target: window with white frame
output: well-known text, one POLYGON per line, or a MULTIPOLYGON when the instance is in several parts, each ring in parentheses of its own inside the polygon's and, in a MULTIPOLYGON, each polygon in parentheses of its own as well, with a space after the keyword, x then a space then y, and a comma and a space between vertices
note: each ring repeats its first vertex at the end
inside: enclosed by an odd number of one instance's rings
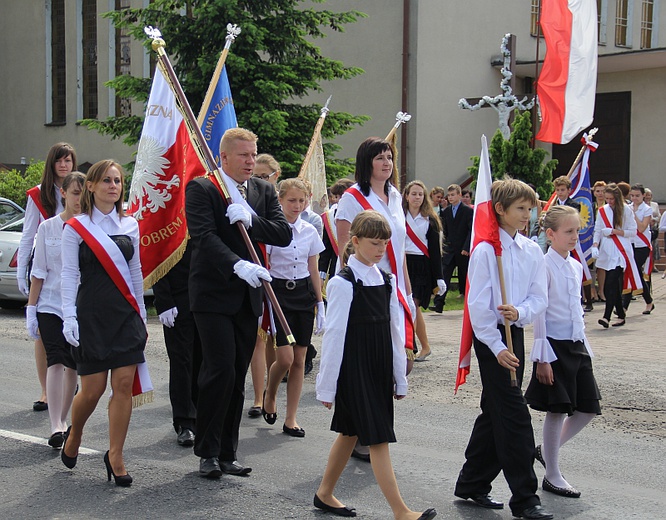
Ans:
POLYGON ((641 30, 640 49, 648 49, 653 47, 653 43, 655 31, 655 12, 657 0, 642 0, 641 21, 641 30))
POLYGON ((537 36, 539 34, 539 29, 538 25, 539 21, 539 13, 541 0, 531 0, 530 34, 533 36, 537 36))
POLYGON ((89 118, 94 119, 98 117, 98 85, 97 42, 97 6, 95 0, 83 0, 81 4, 82 28, 82 61, 81 65, 82 83, 82 91, 81 89, 82 100, 83 118, 89 118))
POLYGON ((50 12, 50 17, 47 21, 47 40, 50 44, 50 50, 47 46, 47 124, 60 125, 66 123, 66 51, 65 38, 66 34, 65 25, 65 0, 50 0, 47 4, 47 12, 50 12))
POLYGON ((633 9, 633 3, 629 0, 616 0, 616 7, 615 38, 615 45, 619 47, 632 47, 632 33, 631 29, 633 9))

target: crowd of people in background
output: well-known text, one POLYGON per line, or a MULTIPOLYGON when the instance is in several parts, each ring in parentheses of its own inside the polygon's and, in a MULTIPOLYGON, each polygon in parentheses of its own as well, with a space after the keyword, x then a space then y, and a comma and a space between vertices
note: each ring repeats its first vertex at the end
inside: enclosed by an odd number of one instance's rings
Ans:
MULTIPOLYGON (((396 519, 432 519, 437 511, 414 512, 402 501, 387 445, 395 441, 393 400, 405 397, 413 364, 434 355, 423 315, 429 310, 441 314, 457 288, 459 301, 467 300, 483 387, 480 415, 475 422, 454 494, 485 508, 501 509, 504 505, 490 496, 491 483, 502 470, 512 491, 509 506, 515 517, 545 519, 554 517, 541 507, 533 464, 537 459, 546 469, 542 490, 576 499, 581 493, 561 475, 559 449, 602 411, 583 319, 600 302, 604 313, 596 322, 604 328, 625 326, 633 290, 645 301, 644 316, 654 312, 651 277, 660 254, 656 242, 666 223, 649 189, 640 184, 596 182, 593 186, 591 261, 583 266, 576 253, 581 225, 581 204, 571 198, 571 181, 565 176, 554 179, 555 195, 547 208, 532 186, 510 178, 492 183, 492 205, 500 227, 508 305, 500 299, 498 271, 491 246, 483 242, 472 251, 473 193, 457 184, 430 188, 417 179, 400 190, 390 142, 368 137, 358 148, 354 181, 342 178, 329 187, 329 209, 319 216, 309 208, 313 188, 304 179, 281 179, 280 163, 268 154, 257 155, 257 135, 237 127, 226 132, 220 146, 223 176, 232 200, 227 205, 209 177, 194 178, 186 187, 185 206, 190 239, 182 258, 154 287, 155 306, 163 330, 170 365, 169 392, 177 444, 194 449, 203 478, 249 474, 252 470, 237 460, 239 429, 244 407, 246 374, 250 367, 254 398, 246 414, 272 425, 284 414, 283 433, 299 439, 306 436, 296 417, 304 379, 313 367, 312 334, 323 334, 321 361, 316 381, 317 399, 334 411, 330 429, 338 433, 313 501, 316 508, 341 516, 356 516, 355 509, 344 504, 333 493, 350 456, 370 462, 379 485, 396 519), (533 372, 524 399, 521 387, 525 366, 523 327, 534 323, 533 372), (542 443, 536 446, 528 406, 546 413, 542 443), (261 287, 266 281, 271 285, 285 319, 278 320, 261 287), (264 265, 253 263, 237 225, 244 228, 264 265), (286 382, 286 412, 278 411, 279 383, 286 382), (494 442, 511 436, 514 448, 510 453, 494 442), (506 349, 510 333, 514 351, 506 349)), ((85 425, 110 381, 109 449, 103 457, 108 479, 123 487, 133 484, 122 455, 132 410, 132 382, 138 365, 145 361, 146 325, 136 219, 124 214, 123 168, 111 159, 95 163, 85 176, 77 171, 76 151, 67 143, 57 143, 49 151, 41 184, 30 190, 18 259, 18 288, 28 296, 26 327, 35 344, 35 359, 42 392, 33 409, 50 411, 49 445, 60 450, 62 463, 74 469, 85 425)))

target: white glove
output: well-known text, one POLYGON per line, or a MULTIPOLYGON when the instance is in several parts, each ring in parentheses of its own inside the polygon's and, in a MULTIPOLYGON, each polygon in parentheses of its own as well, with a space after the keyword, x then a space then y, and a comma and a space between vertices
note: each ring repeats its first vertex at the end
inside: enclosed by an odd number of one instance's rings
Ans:
POLYGON ((447 285, 443 279, 439 279, 436 281, 438 289, 437 295, 440 296, 444 295, 447 289, 447 285))
POLYGON ((233 203, 228 206, 226 215, 229 219, 231 224, 233 224, 239 221, 242 222, 246 229, 250 228, 252 224, 252 216, 250 212, 242 205, 237 203, 233 203))
POLYGON ((319 271, 320 278, 321 280, 325 280, 327 275, 327 273, 325 272, 319 271))
POLYGON ((78 322, 76 317, 65 317, 63 324, 63 334, 68 343, 75 347, 79 347, 79 329, 78 322))
POLYGON ((603 228, 602 231, 602 233, 604 237, 608 237, 612 234, 613 228, 603 228))
POLYGON ((168 328, 172 328, 175 324, 175 320, 178 314, 178 310, 176 306, 172 308, 167 310, 159 314, 159 319, 163 326, 168 328))
POLYGON ((27 297, 28 295, 29 297, 29 289, 25 276, 20 273, 24 270, 19 270, 17 273, 17 279, 18 287, 19 291, 27 297))
POLYGON ((411 293, 407 295, 407 301, 408 305, 412 318, 413 321, 417 320, 416 319, 416 307, 413 298, 412 294, 411 293))
POLYGON ((325 328, 325 305, 323 301, 317 303, 316 326, 314 333, 316 335, 320 335, 324 332, 325 328))
POLYGON ((146 309, 145 304, 139 304, 139 313, 141 318, 146 326, 147 328, 147 313, 146 309))
POLYGON ((26 326, 29 336, 34 339, 39 339, 38 322, 36 314, 36 305, 28 305, 26 308, 26 326))
MULTIPOLYGON (((261 280, 264 280, 268 282, 273 281, 267 269, 261 266, 245 260, 239 260, 234 266, 234 273, 240 278, 246 282, 252 287, 257 288, 261 286, 261 280)), ((231 208, 232 205, 228 206, 231 208)))
POLYGON ((591 257, 594 259, 598 259, 599 255, 599 250, 598 248, 593 246, 590 251, 591 251, 591 257))

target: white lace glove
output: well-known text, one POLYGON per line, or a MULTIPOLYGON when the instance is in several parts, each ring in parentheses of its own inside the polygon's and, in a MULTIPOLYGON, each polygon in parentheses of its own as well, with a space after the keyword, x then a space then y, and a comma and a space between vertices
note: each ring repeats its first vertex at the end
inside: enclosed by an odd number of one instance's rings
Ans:
POLYGON ((39 339, 38 322, 36 314, 36 305, 28 305, 26 308, 26 326, 29 336, 34 339, 39 339))
POLYGON ((175 324, 175 320, 178 314, 178 310, 176 306, 172 308, 167 310, 159 314, 159 319, 163 326, 168 328, 172 328, 175 324))
POLYGON ((591 251, 591 257, 594 259, 598 259, 599 255, 599 250, 598 248, 593 246, 590 251, 591 251))
POLYGON ((437 295, 440 296, 444 295, 447 289, 447 285, 443 279, 439 279, 436 281, 438 289, 437 295))
POLYGON ((604 237, 608 237, 611 236, 613 229, 614 228, 603 228, 602 231, 602 233, 604 237))
POLYGON ((261 266, 245 260, 239 260, 234 266, 234 273, 240 278, 246 282, 252 287, 257 288, 261 286, 261 280, 264 280, 268 282, 273 281, 267 269, 261 266))
POLYGON ((407 301, 408 305, 412 318, 413 321, 417 320, 416 319, 416 307, 413 298, 412 294, 411 293, 407 295, 407 301))
POLYGON ((242 222, 246 229, 250 228, 252 224, 252 216, 250 212, 242 205, 237 203, 233 203, 228 206, 227 210, 226 215, 229 219, 231 224, 233 224, 239 221, 242 222))
POLYGON ((68 343, 75 347, 79 347, 79 328, 77 318, 72 316, 73 317, 65 317, 63 324, 63 334, 68 343))
POLYGON ((17 270, 17 279, 18 287, 19 291, 27 297, 28 295, 29 297, 29 288, 26 280, 24 275, 20 275, 23 270, 19 270, 18 272, 17 270))
POLYGON ((325 305, 323 301, 317 303, 316 326, 314 333, 316 335, 320 335, 324 333, 325 327, 325 313, 326 315, 325 305))

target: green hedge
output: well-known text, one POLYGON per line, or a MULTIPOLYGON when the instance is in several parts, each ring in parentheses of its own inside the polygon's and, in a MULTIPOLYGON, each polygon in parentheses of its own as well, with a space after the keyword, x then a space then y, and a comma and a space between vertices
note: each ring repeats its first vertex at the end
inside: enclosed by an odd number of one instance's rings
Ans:
POLYGON ((29 165, 24 175, 16 170, 0 171, 0 196, 11 200, 25 209, 27 199, 26 191, 31 188, 40 183, 45 164, 43 160, 29 165))

